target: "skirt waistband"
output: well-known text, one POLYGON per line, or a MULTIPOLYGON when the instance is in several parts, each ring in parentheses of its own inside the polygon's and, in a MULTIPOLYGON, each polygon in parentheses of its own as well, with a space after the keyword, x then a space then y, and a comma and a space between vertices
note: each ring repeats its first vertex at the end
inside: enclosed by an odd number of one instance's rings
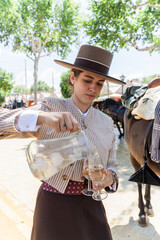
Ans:
MULTIPOLYGON (((64 195, 82 195, 82 190, 87 187, 87 180, 86 180, 83 182, 79 182, 70 180, 64 193, 64 195)), ((45 182, 43 182, 42 185, 43 190, 44 190, 55 193, 59 194, 63 194, 60 192, 56 189, 47 183, 45 182)))

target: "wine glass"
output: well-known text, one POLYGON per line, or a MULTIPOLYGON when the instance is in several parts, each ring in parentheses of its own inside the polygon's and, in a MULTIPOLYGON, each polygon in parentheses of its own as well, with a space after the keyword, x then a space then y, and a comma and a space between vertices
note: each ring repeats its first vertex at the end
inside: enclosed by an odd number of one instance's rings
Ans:
POLYGON ((84 158, 84 160, 82 172, 83 176, 88 180, 88 184, 87 188, 83 189, 82 192, 84 195, 88 196, 92 196, 93 192, 91 179, 90 178, 88 172, 88 157, 84 158))
MULTIPOLYGON (((105 176, 104 167, 100 157, 97 151, 93 151, 88 158, 88 170, 89 176, 92 181, 93 184, 97 184, 104 180, 105 176)), ((104 190, 94 190, 93 195, 92 193, 92 198, 95 200, 100 201, 106 199, 108 195, 106 191, 104 190)))

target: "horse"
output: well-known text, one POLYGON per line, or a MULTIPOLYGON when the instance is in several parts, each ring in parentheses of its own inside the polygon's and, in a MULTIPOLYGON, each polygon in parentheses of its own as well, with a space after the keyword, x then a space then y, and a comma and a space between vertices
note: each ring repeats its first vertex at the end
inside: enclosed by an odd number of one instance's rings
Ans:
MULTIPOLYGON (((144 154, 143 149, 144 151, 144 140, 146 137, 146 131, 148 130, 149 126, 153 120, 147 120, 141 119, 137 120, 130 114, 130 110, 129 109, 125 111, 124 118, 124 137, 129 149, 130 153, 130 159, 133 166, 136 172, 141 166, 145 165, 144 164, 144 160, 143 158, 144 154)), ((139 212, 139 220, 138 218, 139 225, 144 227, 147 226, 148 220, 148 216, 152 217, 153 216, 154 216, 153 208, 151 204, 151 185, 146 183, 145 187, 145 191, 144 198, 143 200, 142 189, 142 183, 138 183, 138 206, 140 211, 139 212), (144 205, 144 201, 145 199, 145 203, 144 205)), ((160 163, 155 162, 150 158, 150 154, 148 152, 146 161, 148 166, 149 166, 154 173, 160 176, 160 163)), ((151 143, 151 136, 152 128, 151 130, 147 140, 148 150, 151 143)))
POLYGON ((124 135, 124 113, 126 109, 122 104, 121 102, 118 102, 113 99, 109 98, 101 102, 100 106, 100 110, 106 113, 111 117, 114 122, 114 123, 117 127, 119 131, 119 138, 123 137, 124 135), (122 132, 121 130, 122 127, 122 132))
MULTIPOLYGON (((136 172, 142 166, 144 166, 144 160, 148 167, 157 175, 160 176, 160 163, 158 163, 152 160, 149 151, 151 145, 153 124, 154 120, 137 119, 131 114, 131 110, 130 110, 126 108, 126 110, 124 114, 124 136, 126 143, 127 143, 130 154, 130 159, 134 169, 135 169, 136 172), (144 153, 144 147, 146 143, 147 149, 144 153), (145 159, 144 159, 144 155, 145 155, 145 159)), ((138 198, 139 216, 139 220, 138 218, 139 225, 144 227, 147 226, 148 220, 148 216, 152 217, 153 216, 154 216, 153 208, 151 202, 151 183, 149 178, 148 176, 147 183, 146 185, 145 183, 145 193, 143 198, 142 189, 142 183, 139 182, 137 183, 138 187, 138 198), (145 205, 144 203, 145 200, 145 205)), ((148 89, 160 86, 160 77, 158 77, 149 82, 148 87, 148 89)))

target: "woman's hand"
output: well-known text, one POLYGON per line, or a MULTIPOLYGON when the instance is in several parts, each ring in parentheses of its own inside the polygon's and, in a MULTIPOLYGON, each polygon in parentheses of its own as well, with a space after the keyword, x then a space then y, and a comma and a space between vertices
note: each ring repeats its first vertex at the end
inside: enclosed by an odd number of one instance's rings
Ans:
POLYGON ((92 185, 93 183, 93 189, 97 190, 101 190, 113 184, 113 175, 111 171, 106 169, 102 170, 104 171, 105 176, 104 180, 98 183, 94 183, 93 181, 92 185))
POLYGON ((78 123, 76 119, 74 117, 70 112, 40 112, 38 116, 37 125, 45 124, 48 127, 54 128, 55 132, 59 133, 62 132, 70 131, 71 133, 77 131, 81 129, 78 127, 78 123))

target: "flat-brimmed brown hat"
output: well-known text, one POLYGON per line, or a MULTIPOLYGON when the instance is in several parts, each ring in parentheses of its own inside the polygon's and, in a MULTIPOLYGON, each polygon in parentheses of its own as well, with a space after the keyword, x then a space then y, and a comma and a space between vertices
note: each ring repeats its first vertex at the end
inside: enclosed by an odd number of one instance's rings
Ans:
POLYGON ((108 75, 109 70, 113 56, 113 54, 106 50, 102 48, 90 45, 82 45, 80 48, 80 49, 75 60, 74 64, 69 63, 64 61, 56 60, 57 59, 53 60, 58 64, 67 68, 72 69, 78 69, 83 71, 84 70, 94 73, 98 74, 100 76, 105 77, 105 80, 116 84, 124 85, 126 83, 122 81, 112 77, 108 75))

